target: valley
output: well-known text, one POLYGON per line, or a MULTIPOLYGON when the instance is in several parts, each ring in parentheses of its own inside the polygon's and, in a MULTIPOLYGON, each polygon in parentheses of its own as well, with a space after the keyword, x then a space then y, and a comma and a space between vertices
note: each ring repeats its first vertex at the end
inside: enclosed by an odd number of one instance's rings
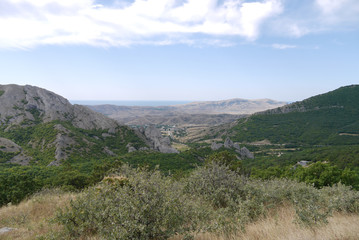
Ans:
MULTIPOLYGON (((36 193, 54 189, 58 192, 81 192, 66 213, 58 215, 58 223, 79 232, 67 232, 68 236, 88 236, 87 232, 69 224, 69 218, 76 222, 77 226, 87 225, 83 212, 98 220, 98 211, 91 211, 91 207, 101 208, 104 201, 96 192, 101 190, 106 198, 116 200, 116 193, 127 194, 135 202, 141 199, 134 196, 132 191, 146 192, 149 198, 160 199, 168 204, 179 204, 176 199, 181 196, 181 211, 175 213, 190 221, 203 217, 180 214, 189 214, 188 209, 195 208, 197 213, 211 214, 211 221, 197 222, 198 229, 204 228, 199 224, 216 225, 224 217, 232 222, 221 225, 221 231, 229 231, 225 226, 231 226, 237 232, 271 211, 268 207, 274 204, 277 212, 282 208, 282 203, 288 204, 287 211, 295 211, 299 222, 313 226, 325 222, 333 208, 339 214, 358 213, 359 165, 359 109, 356 103, 359 102, 359 85, 347 86, 297 102, 285 105, 271 100, 262 100, 252 103, 248 100, 238 100, 157 107, 83 106, 70 104, 68 100, 54 93, 38 87, 0 84, 0 205, 17 204, 36 193), (259 211, 238 212, 245 220, 240 224, 233 210, 242 211, 242 204, 255 207, 259 211), (303 190, 308 197, 300 201, 320 206, 320 210, 312 211, 297 201, 302 195, 303 190), (333 195, 351 200, 347 205, 330 205, 333 201, 333 195), (263 183, 270 188, 264 190, 263 183), (205 210, 196 208, 203 205, 205 210), (95 199, 91 204, 87 199, 95 199)), ((104 232, 96 225, 96 234, 106 236, 108 229, 104 232)), ((120 212, 110 199, 108 207, 120 212)), ((145 202, 131 207, 140 209, 149 202, 145 202)), ((0 227, 9 221, 0 219, 0 227)), ((130 227, 126 231, 130 232, 136 227, 130 227)), ((160 206, 153 201, 153 208, 160 206)), ((151 217, 151 210, 144 218, 151 217)), ((179 223, 178 228, 186 226, 179 223)), ((95 224, 102 224, 105 219, 95 224)), ((110 234, 121 234, 116 231, 110 234)))

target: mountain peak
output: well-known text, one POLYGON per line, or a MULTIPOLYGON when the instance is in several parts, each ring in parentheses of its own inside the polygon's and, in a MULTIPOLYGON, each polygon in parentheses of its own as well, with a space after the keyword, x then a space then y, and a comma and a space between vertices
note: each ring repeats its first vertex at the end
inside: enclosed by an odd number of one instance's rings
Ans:
POLYGON ((56 120, 65 121, 71 121, 74 126, 85 129, 108 129, 117 127, 117 122, 91 110, 83 106, 77 105, 73 105, 66 99, 48 90, 33 86, 28 85, 22 86, 12 84, 10 85, 0 85, 0 120, 1 124, 19 125, 20 124, 24 125, 39 122, 48 122, 56 120))

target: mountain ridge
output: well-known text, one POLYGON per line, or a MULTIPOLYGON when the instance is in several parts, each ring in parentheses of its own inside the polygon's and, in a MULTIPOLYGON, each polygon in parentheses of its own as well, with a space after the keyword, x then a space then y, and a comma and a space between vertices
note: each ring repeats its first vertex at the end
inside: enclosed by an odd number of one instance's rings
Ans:
POLYGON ((359 85, 345 86, 329 92, 311 97, 299 102, 292 103, 278 108, 261 112, 254 114, 243 120, 239 120, 235 126, 227 130, 227 133, 232 136, 238 141, 260 141, 266 139, 273 143, 323 144, 355 144, 359 143, 359 139, 355 136, 359 131, 359 108, 357 104, 359 101, 359 85))
POLYGON ((193 124, 218 125, 224 123, 228 123, 237 119, 241 118, 245 115, 271 108, 282 106, 287 103, 268 99, 250 100, 237 98, 233 99, 218 101, 206 101, 196 102, 178 105, 153 107, 149 106, 119 106, 107 104, 105 105, 88 105, 89 108, 117 120, 121 123, 129 125, 162 124, 182 125, 189 124, 193 124), (186 120, 182 120, 185 116, 186 120), (220 122, 220 118, 224 119, 220 122))

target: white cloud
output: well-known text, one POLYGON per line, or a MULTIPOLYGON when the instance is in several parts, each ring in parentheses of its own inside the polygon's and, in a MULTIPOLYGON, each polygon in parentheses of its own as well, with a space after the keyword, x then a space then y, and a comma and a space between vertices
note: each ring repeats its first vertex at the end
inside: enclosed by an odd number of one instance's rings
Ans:
POLYGON ((322 21, 328 24, 338 24, 344 22, 357 22, 359 19, 359 1, 357 0, 316 0, 315 3, 317 7, 320 11, 322 15, 321 18, 322 21))
POLYGON ((202 45, 206 43, 210 45, 230 46, 239 40, 254 41, 263 35, 271 36, 275 35, 297 37, 315 33, 342 29, 348 26, 352 29, 357 29, 359 25, 359 0, 225 0, 116 0, 110 1, 104 0, 0 0, 0 48, 29 48, 40 45, 81 44, 97 46, 127 46, 136 44, 165 45, 173 44, 202 45))
POLYGON ((350 0, 316 0, 316 3, 322 12, 326 14, 331 14, 340 9, 350 2, 350 0))
POLYGON ((200 42, 227 42, 222 39, 231 36, 236 36, 251 40, 255 40, 260 34, 261 26, 265 20, 281 13, 282 9, 281 0, 260 0, 254 1, 236 0, 135 0, 127 4, 102 5, 92 0, 0 0, 0 48, 30 48, 38 45, 49 44, 85 44, 99 46, 113 46, 150 43, 158 44, 169 43, 181 43, 194 40, 193 35, 206 35, 200 42), (207 41, 209 37, 213 37, 211 41, 207 41))
POLYGON ((297 47, 296 45, 280 44, 272 44, 272 47, 276 49, 283 50, 297 48, 297 47))
POLYGON ((284 9, 282 13, 270 19, 267 25, 267 31, 270 35, 274 35, 282 37, 292 37, 299 38, 306 35, 321 34, 330 32, 351 31, 357 31, 359 27, 359 0, 283 0, 282 4, 284 9))

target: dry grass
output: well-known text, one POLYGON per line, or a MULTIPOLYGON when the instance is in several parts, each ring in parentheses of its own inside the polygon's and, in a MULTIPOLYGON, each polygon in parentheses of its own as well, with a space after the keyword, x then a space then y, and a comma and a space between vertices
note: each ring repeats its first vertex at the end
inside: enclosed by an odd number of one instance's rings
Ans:
MULTIPOLYGON (((208 233, 201 234, 196 236, 195 240, 287 240, 355 240, 359 239, 359 215, 352 215, 335 213, 329 220, 329 224, 320 227, 312 228, 308 228, 302 227, 294 222, 295 216, 293 208, 287 206, 280 209, 268 217, 246 226, 246 232, 237 234, 228 238, 208 233)), ((35 239, 39 236, 53 232, 54 233, 61 231, 61 227, 54 223, 49 222, 54 216, 57 208, 62 208, 70 202, 70 200, 75 198, 76 194, 63 193, 55 190, 51 190, 34 196, 28 200, 23 202, 16 206, 7 206, 0 209, 0 228, 5 227, 17 228, 17 230, 0 235, 0 240, 26 240, 35 239)), ((170 240, 179 240, 182 238, 176 237, 170 240)), ((99 238, 94 237, 90 240, 95 240, 99 238)))
POLYGON ((57 190, 48 190, 35 195, 27 201, 24 201, 18 205, 11 205, 0 208, 0 228, 5 227, 15 228, 17 230, 0 235, 0 240, 17 239, 25 240, 36 239, 36 237, 53 231, 54 232, 58 231, 62 228, 56 224, 50 222, 55 215, 57 208, 61 208, 68 204, 75 195, 68 193, 63 193, 57 190))
MULTIPOLYGON (((246 226, 246 232, 237 234, 233 236, 226 238, 225 237, 207 233, 196 236, 195 240, 274 240, 359 240, 359 215, 335 214, 330 218, 328 224, 320 227, 310 228, 301 227, 301 226, 295 223, 294 209, 287 207, 279 210, 276 214, 253 223, 246 226)), ((181 238, 174 238, 171 240, 178 240, 181 238)))

